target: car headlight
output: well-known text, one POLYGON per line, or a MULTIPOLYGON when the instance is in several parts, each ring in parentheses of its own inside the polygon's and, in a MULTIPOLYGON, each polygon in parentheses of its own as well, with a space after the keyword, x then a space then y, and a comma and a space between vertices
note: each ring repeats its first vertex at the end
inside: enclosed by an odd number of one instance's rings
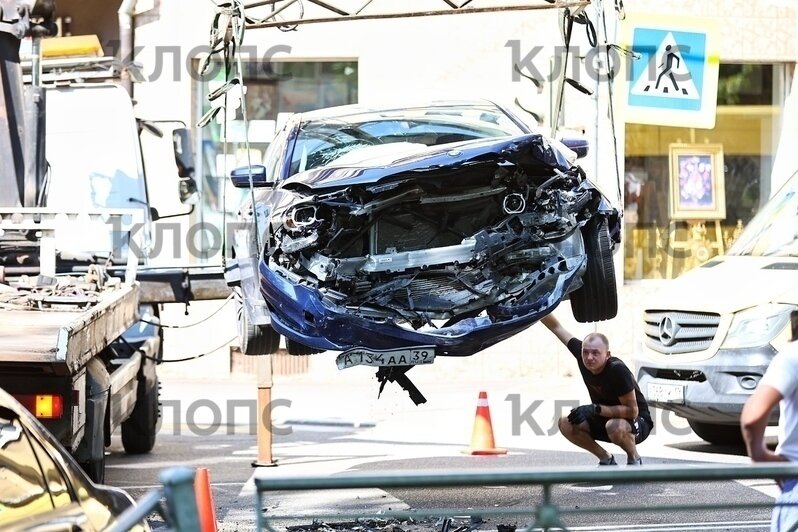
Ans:
POLYGON ((767 304, 754 307, 735 314, 722 348, 744 348, 764 346, 773 340, 784 328, 790 322, 790 313, 798 308, 792 305, 780 304, 767 304))
POLYGON ((312 204, 301 204, 287 210, 282 219, 282 224, 288 231, 295 232, 308 228, 316 224, 321 220, 319 216, 319 210, 317 206, 312 204))

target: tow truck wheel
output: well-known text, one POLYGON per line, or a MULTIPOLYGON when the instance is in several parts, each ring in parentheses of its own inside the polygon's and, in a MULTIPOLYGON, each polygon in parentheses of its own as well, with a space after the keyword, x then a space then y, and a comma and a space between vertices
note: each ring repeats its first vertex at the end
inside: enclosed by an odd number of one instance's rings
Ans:
POLYGON ((286 339, 286 347, 289 354, 295 356, 307 356, 323 352, 322 350, 316 349, 290 339, 286 339))
POLYGON ((237 310, 238 318, 238 329, 241 352, 246 355, 263 355, 275 353, 279 348, 280 335, 271 326, 267 325, 261 326, 251 323, 242 303, 240 302, 237 310))
POLYGON ((122 443, 126 453, 131 454, 144 454, 151 451, 155 443, 159 413, 159 384, 157 376, 154 385, 150 390, 142 391, 146 384, 144 380, 139 381, 140 392, 135 406, 129 418, 121 424, 122 443))
POLYGON ((739 445, 743 443, 741 430, 739 425, 729 425, 709 423, 692 420, 688 420, 689 425, 695 434, 705 441, 714 444, 739 445))
POLYGON ((582 230, 587 258, 587 266, 582 278, 583 286, 570 295, 572 310, 575 319, 579 322, 595 322, 615 318, 618 309, 616 281, 611 242, 606 220, 591 220, 582 230))

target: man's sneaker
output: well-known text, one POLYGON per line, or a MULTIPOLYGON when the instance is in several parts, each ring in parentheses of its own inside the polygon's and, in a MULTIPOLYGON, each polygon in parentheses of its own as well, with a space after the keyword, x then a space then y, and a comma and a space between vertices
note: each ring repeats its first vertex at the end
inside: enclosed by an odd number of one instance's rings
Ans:
POLYGON ((627 462, 627 465, 631 465, 635 466, 638 465, 642 466, 643 465, 642 461, 642 457, 637 457, 639 458, 627 462))
POLYGON ((614 455, 610 455, 610 457, 606 459, 600 460, 599 463, 600 466, 611 465, 618 465, 616 461, 615 460, 614 455))

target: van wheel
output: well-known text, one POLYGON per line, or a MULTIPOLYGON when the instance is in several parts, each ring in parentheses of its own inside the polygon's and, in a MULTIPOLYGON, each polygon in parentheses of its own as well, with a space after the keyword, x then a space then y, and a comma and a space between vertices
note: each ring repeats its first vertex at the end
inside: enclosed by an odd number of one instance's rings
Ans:
POLYGON ((279 345, 280 335, 269 325, 261 326, 251 323, 245 310, 242 302, 239 302, 237 312, 238 332, 241 352, 246 355, 265 355, 277 352, 279 345))
POLYGON ((139 391, 136 404, 129 418, 121 424, 122 443, 126 453, 131 454, 144 454, 150 452, 153 448, 155 443, 157 430, 157 423, 159 415, 159 393, 160 385, 156 376, 155 382, 150 390, 145 391, 146 383, 144 379, 139 381, 139 391))
POLYGON ((597 219, 589 222, 582 230, 587 260, 586 269, 582 278, 583 286, 570 294, 573 317, 579 322, 593 322, 606 320, 616 317, 618 309, 616 279, 612 251, 612 245, 606 219, 597 219))
POLYGON ((740 425, 729 425, 700 422, 693 420, 688 420, 689 425, 695 434, 705 441, 714 444, 737 445, 741 445, 743 441, 740 425))
POLYGON ((297 356, 307 356, 323 352, 322 350, 316 349, 290 339, 286 339, 286 344, 287 350, 290 355, 297 356))

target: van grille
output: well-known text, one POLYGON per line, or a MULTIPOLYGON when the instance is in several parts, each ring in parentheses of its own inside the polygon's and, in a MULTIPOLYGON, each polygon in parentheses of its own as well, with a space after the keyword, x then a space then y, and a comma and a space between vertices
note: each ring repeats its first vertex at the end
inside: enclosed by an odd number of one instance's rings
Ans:
POLYGON ((720 321, 720 315, 714 313, 680 312, 652 310, 644 312, 646 343, 647 347, 664 354, 676 354, 701 351, 709 348, 716 334, 720 321))

